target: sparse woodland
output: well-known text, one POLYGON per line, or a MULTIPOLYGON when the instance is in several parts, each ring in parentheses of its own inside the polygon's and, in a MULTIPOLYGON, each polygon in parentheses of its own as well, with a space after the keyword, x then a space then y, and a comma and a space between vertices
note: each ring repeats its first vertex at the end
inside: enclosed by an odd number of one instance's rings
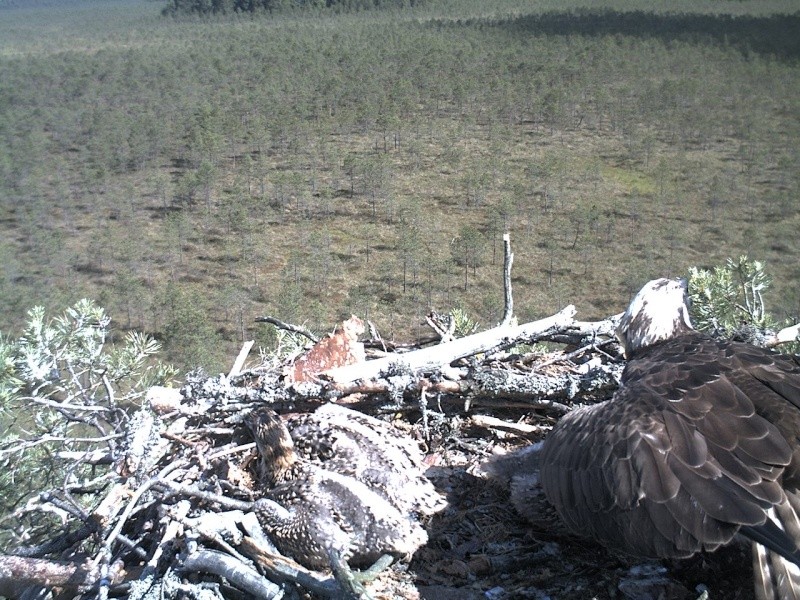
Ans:
POLYGON ((199 365, 218 372, 227 368, 245 340, 255 338, 266 348, 275 342, 269 329, 252 320, 267 313, 320 333, 352 313, 376 323, 386 339, 408 340, 421 336, 429 310, 464 309, 484 328, 499 321, 503 297, 497 272, 503 231, 515 237, 517 315, 526 322, 573 304, 597 320, 620 306, 643 281, 658 274, 683 273, 690 265, 712 265, 744 253, 767 262, 776 280, 774 315, 792 320, 798 313, 797 260, 798 16, 793 2, 664 3, 650 13, 624 2, 534 3, 515 0, 429 2, 383 10, 303 10, 164 17, 161 3, 121 0, 114 2, 2 3, 0 25, 0 283, 0 330, 16 334, 33 304, 57 311, 87 296, 113 314, 112 339, 121 340, 128 329, 146 331, 162 342, 169 359, 184 371, 199 365))
MULTIPOLYGON (((645 280, 691 271, 697 323, 714 334, 772 343, 771 332, 800 320, 798 144, 800 137, 800 14, 793 2, 668 2, 648 11, 626 2, 428 1, 364 10, 360 3, 215 14, 162 16, 163 4, 141 0, 0 3, 0 446, 0 594, 18 594, 18 583, 62 591, 62 597, 336 597, 340 589, 329 573, 311 572, 276 556, 246 517, 258 496, 252 445, 240 419, 255 404, 268 404, 283 414, 310 412, 322 402, 337 401, 391 423, 425 449, 431 478, 450 506, 425 524, 430 541, 409 561, 397 562, 367 589, 376 598, 642 597, 630 561, 548 532, 522 527, 502 488, 481 477, 480 462, 538 439, 572 406, 610 395, 623 362, 611 337, 613 318, 645 280), (309 354, 309 346, 343 341, 360 359, 343 366, 309 354), (514 239, 514 271, 504 267, 503 233, 514 239)), ((701 583, 717 598, 750 598, 746 553, 737 547, 692 561, 661 566, 667 596, 696 598, 701 583)))

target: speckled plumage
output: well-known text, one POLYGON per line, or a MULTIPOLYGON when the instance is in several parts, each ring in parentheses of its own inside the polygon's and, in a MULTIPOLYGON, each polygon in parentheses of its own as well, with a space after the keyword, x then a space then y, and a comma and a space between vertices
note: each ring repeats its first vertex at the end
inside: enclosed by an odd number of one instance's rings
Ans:
POLYGON ((354 428, 362 434, 363 416, 353 411, 331 411, 334 426, 328 427, 329 419, 325 412, 303 421, 302 426, 295 427, 295 435, 304 448, 327 446, 327 460, 313 460, 298 455, 289 432, 280 417, 269 409, 259 409, 250 415, 248 422, 260 450, 262 478, 267 488, 262 499, 256 503, 256 515, 281 551, 309 568, 330 567, 332 550, 354 566, 368 566, 385 554, 401 557, 411 554, 427 541, 427 535, 415 517, 414 502, 393 486, 413 476, 405 474, 407 469, 419 477, 419 465, 412 460, 390 469, 396 448, 403 445, 395 435, 383 431, 385 446, 363 446, 362 451, 346 440, 346 418, 361 424, 354 428), (385 476, 370 475, 369 460, 381 465, 385 476), (359 465, 352 469, 343 467, 347 464, 359 465), (333 443, 317 443, 326 438, 333 443))
POLYGON ((393 504, 399 511, 424 516, 432 515, 444 507, 446 503, 423 473, 422 453, 412 439, 399 433, 395 428, 381 420, 335 404, 326 404, 312 413, 295 417, 289 420, 288 426, 297 451, 304 458, 329 470, 358 480, 393 504))

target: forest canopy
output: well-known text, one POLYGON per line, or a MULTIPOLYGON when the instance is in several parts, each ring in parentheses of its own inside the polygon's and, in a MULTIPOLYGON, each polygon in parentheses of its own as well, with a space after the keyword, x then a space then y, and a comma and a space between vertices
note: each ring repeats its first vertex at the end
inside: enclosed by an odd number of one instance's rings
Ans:
POLYGON ((6 4, 0 22, 0 332, 18 337, 31 305, 55 312, 89 297, 108 310, 110 342, 124 340, 127 331, 143 331, 161 343, 168 361, 185 370, 201 365, 215 372, 230 364, 244 341, 275 342, 257 317, 269 314, 319 333, 352 314, 373 322, 384 339, 411 340, 425 334, 427 313, 462 310, 485 329, 502 319, 502 233, 509 232, 515 242, 514 284, 518 316, 527 322, 573 302, 586 317, 608 315, 653 276, 682 274, 691 265, 707 267, 744 254, 768 264, 775 283, 770 311, 780 322, 800 316, 800 154, 800 44, 797 3, 786 0, 727 2, 672 0, 649 7, 623 0, 444 0, 389 10, 298 10, 163 17, 163 4, 146 0, 33 0, 24 7, 6 4))
POLYGON ((165 15, 194 13, 199 14, 223 14, 237 12, 252 13, 262 11, 283 11, 297 9, 328 9, 348 11, 388 8, 402 8, 418 4, 423 0, 170 0, 168 4, 163 11, 165 15))

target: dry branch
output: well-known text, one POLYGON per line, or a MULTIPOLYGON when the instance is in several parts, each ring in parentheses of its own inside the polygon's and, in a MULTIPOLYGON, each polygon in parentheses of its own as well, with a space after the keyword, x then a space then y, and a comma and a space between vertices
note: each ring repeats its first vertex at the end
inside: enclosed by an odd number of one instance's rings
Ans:
POLYGON ((510 235, 507 233, 503 235, 504 251, 504 268, 503 272, 504 290, 504 314, 500 325, 509 325, 513 317, 513 298, 511 282, 511 272, 514 256, 511 249, 510 235))
POLYGON ((394 356, 329 370, 322 374, 327 379, 338 384, 347 384, 358 380, 365 381, 377 379, 393 371, 418 373, 427 370, 437 370, 459 359, 482 353, 490 353, 505 349, 521 343, 527 343, 548 335, 552 335, 562 329, 568 328, 576 311, 571 304, 554 315, 538 321, 516 326, 502 326, 457 339, 451 342, 394 356))
MULTIPOLYGON (((0 596, 11 598, 17 597, 22 593, 23 589, 32 586, 40 586, 47 589, 61 588, 79 592, 87 591, 96 585, 101 576, 98 566, 90 562, 78 563, 71 561, 60 561, 16 556, 0 555, 0 596)), ((120 564, 116 564, 110 574, 110 580, 115 581, 120 580, 123 574, 120 564)))
POLYGON ((273 579, 280 582, 289 582, 297 584, 303 588, 321 597, 335 597, 341 593, 340 587, 333 578, 322 578, 317 574, 304 568, 295 562, 265 548, 255 539, 251 537, 245 537, 241 545, 243 551, 255 559, 258 565, 273 579))
POLYGON ((248 355, 252 348, 256 340, 249 340, 243 344, 243 346, 233 364, 227 378, 232 378, 240 373, 243 367, 248 355))
POLYGON ((236 587, 251 595, 254 599, 273 600, 283 597, 283 592, 280 587, 266 579, 253 569, 248 567, 233 557, 220 551, 204 549, 196 552, 187 557, 183 563, 183 570, 189 572, 205 572, 214 574, 226 579, 236 587))
POLYGON ((544 428, 537 425, 530 425, 523 423, 513 423, 497 418, 485 415, 473 415, 470 420, 477 426, 492 430, 500 431, 513 434, 518 436, 525 437, 541 434, 544 428))
POLYGON ((315 344, 320 339, 306 328, 302 326, 286 323, 272 316, 262 316, 255 319, 256 322, 263 322, 271 324, 280 329, 299 334, 305 337, 315 344))

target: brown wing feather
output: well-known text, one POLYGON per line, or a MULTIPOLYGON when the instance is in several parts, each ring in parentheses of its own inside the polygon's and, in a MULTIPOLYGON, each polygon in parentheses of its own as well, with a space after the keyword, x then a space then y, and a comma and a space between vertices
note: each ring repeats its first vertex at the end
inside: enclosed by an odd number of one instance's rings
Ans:
POLYGON ((800 366, 796 361, 744 344, 721 342, 689 334, 646 349, 630 361, 623 375, 621 388, 609 402, 572 412, 563 419, 549 436, 542 455, 542 484, 549 500, 570 528, 619 549, 645 556, 680 557, 727 543, 743 525, 745 533, 766 530, 767 510, 786 501, 785 485, 800 479, 800 366))

